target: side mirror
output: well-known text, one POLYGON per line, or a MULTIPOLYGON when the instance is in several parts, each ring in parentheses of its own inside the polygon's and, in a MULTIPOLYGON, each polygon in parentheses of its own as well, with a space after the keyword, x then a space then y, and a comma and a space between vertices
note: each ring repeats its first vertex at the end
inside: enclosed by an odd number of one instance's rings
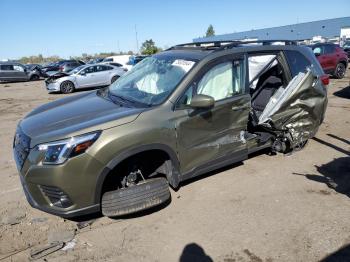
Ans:
POLYGON ((207 95, 203 95, 199 94, 200 95, 195 95, 192 99, 190 105, 192 108, 199 109, 208 109, 214 107, 215 101, 213 97, 207 95))
POLYGON ((87 75, 86 74, 86 72, 84 70, 79 73, 79 74, 83 76, 87 75))
POLYGON ((318 53, 314 53, 316 57, 320 56, 322 54, 318 53))

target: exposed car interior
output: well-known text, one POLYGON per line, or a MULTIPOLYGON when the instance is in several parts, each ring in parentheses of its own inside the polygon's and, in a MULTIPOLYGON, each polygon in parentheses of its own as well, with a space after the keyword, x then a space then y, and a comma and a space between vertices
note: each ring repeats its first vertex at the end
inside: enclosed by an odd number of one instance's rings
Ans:
POLYGON ((279 61, 277 56, 269 54, 268 55, 253 55, 248 58, 249 74, 249 80, 250 92, 252 99, 252 108, 257 116, 260 116, 263 111, 271 98, 280 87, 285 87, 288 85, 283 68, 279 61))
POLYGON ((249 133, 262 142, 272 139, 275 135, 267 128, 259 124, 261 116, 266 116, 266 112, 263 114, 267 106, 275 95, 278 93, 284 92, 289 83, 287 79, 286 74, 282 65, 278 54, 268 54, 253 54, 248 57, 249 83, 249 86, 251 98, 251 110, 249 116, 248 126, 247 128, 249 133))

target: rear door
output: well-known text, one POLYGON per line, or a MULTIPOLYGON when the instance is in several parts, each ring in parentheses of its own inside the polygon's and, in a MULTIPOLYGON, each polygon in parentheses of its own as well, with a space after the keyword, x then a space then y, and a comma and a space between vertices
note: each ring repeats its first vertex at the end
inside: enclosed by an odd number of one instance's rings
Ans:
POLYGON ((242 160, 247 157, 247 147, 244 138, 244 131, 247 127, 248 118, 250 106, 250 96, 247 92, 246 65, 246 59, 242 56, 233 56, 218 59, 210 63, 207 67, 203 68, 193 82, 182 96, 177 103, 175 112, 176 118, 176 127, 179 157, 181 168, 181 173, 187 173, 193 176, 210 170, 218 167, 223 164, 242 160), (192 98, 195 94, 202 94, 212 96, 215 100, 215 104, 214 108, 201 110, 193 109, 189 106, 192 98))
POLYGON ((301 53, 297 51, 287 50, 284 53, 289 66, 292 79, 285 88, 281 87, 277 91, 272 97, 259 118, 259 124, 267 128, 273 127, 276 130, 287 130, 291 138, 290 142, 292 148, 314 136, 324 117, 327 104, 327 91, 323 85, 316 68, 312 66, 310 61, 301 53))
POLYGON ((95 75, 96 83, 98 86, 101 86, 110 84, 111 75, 111 71, 112 67, 104 65, 97 65, 96 67, 96 71, 95 75))

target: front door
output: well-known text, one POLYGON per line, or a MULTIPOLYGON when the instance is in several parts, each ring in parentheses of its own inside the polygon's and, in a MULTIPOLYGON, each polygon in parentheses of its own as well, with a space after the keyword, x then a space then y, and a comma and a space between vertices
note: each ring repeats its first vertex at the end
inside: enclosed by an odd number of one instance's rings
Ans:
POLYGON ((191 173, 194 175, 201 173, 201 170, 207 170, 211 166, 217 166, 221 163, 227 162, 233 162, 245 159, 247 156, 247 148, 244 137, 244 131, 247 127, 250 104, 250 96, 247 92, 246 84, 245 61, 242 57, 230 57, 232 58, 219 59, 213 62, 199 73, 195 80, 190 86, 177 103, 175 112, 176 116, 176 127, 179 157, 182 174, 191 173), (212 96, 215 101, 214 107, 210 109, 198 110, 190 107, 191 97, 197 94, 202 94, 212 96))
POLYGON ((96 70, 96 66, 89 66, 83 70, 76 76, 77 86, 80 87, 91 87, 96 86, 95 74, 96 70))

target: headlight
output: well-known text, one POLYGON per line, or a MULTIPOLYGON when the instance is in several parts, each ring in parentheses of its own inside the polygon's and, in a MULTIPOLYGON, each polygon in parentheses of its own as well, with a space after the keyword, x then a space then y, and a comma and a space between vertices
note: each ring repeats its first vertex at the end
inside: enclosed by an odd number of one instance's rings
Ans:
POLYGON ((73 138, 53 142, 37 145, 36 149, 44 154, 42 161, 43 164, 61 164, 65 162, 68 158, 73 157, 79 155, 83 153, 99 138, 100 132, 95 132, 93 133, 89 133, 84 135, 72 137, 73 138))

